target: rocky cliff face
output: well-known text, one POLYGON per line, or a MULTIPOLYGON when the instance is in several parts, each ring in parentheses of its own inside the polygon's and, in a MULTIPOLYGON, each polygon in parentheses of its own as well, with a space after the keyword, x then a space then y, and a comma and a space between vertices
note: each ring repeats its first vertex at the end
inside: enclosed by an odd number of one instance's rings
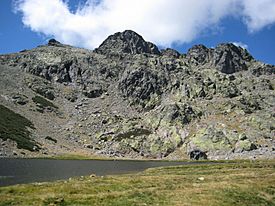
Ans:
MULTIPOLYGON (((171 159, 188 158, 229 159, 238 158, 275 158, 274 130, 275 126, 274 102, 275 93, 274 66, 262 63, 254 59, 246 50, 231 44, 221 44, 212 50, 200 44, 193 47, 185 55, 171 49, 159 51, 156 45, 145 41, 140 35, 128 30, 110 36, 94 51, 77 48, 62 44, 52 39, 48 44, 34 49, 0 56, 0 99, 3 109, 25 118, 34 127, 25 127, 30 135, 21 136, 6 124, 0 127, 0 156, 42 156, 66 154, 104 155, 115 157, 152 158, 167 158, 171 159), (29 142, 36 148, 25 146, 29 142), (23 147, 20 141, 25 136, 23 147)), ((3 117, 0 121, 5 122, 10 120, 3 117)), ((16 123, 23 127, 22 122, 16 123)))

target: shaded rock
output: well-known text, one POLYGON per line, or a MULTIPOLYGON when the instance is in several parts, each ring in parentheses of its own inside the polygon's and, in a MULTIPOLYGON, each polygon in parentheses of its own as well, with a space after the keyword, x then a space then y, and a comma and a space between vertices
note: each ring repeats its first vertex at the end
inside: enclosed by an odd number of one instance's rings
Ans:
POLYGON ((240 71, 247 70, 248 66, 247 63, 253 60, 253 57, 244 49, 240 47, 238 47, 233 44, 227 43, 229 44, 220 44, 214 49, 209 49, 203 45, 196 45, 189 49, 187 54, 186 57, 190 62, 191 63, 195 65, 205 65, 212 66, 223 73, 230 74, 240 71))
POLYGON ((149 100, 153 94, 160 95, 162 92, 162 88, 166 85, 166 81, 165 77, 161 74, 156 73, 148 69, 142 68, 139 68, 131 70, 126 70, 122 76, 119 82, 119 88, 123 94, 131 99, 133 103, 141 104, 141 105, 145 106, 146 102, 146 100, 149 100))
POLYGON ((183 85, 181 85, 181 89, 182 93, 180 94, 182 94, 184 98, 192 99, 199 98, 203 98, 207 96, 208 95, 212 95, 209 93, 211 93, 209 89, 207 88, 208 86, 204 83, 202 78, 199 76, 198 76, 194 78, 193 77, 186 80, 185 81, 183 85))
POLYGON ((258 77, 262 75, 270 75, 275 74, 275 66, 261 63, 258 63, 254 64, 250 70, 252 74, 258 77))
POLYGON ((179 58, 180 57, 180 53, 177 51, 173 49, 169 48, 166 48, 168 49, 161 50, 161 55, 166 56, 173 58, 179 58))
POLYGON ((54 143, 57 143, 57 140, 49 136, 46 136, 45 139, 50 141, 54 143))
POLYGON ((104 92, 101 86, 99 85, 93 85, 91 86, 90 86, 84 89, 86 90, 83 90, 83 94, 87 97, 90 98, 95 98, 100 97, 103 93, 104 92))
POLYGON ((193 109, 190 105, 184 104, 171 104, 166 106, 160 111, 163 116, 164 114, 162 121, 172 124, 178 123, 183 124, 181 125, 187 124, 193 120, 194 119, 200 116, 201 114, 193 109))
POLYGON ((188 50, 186 57, 191 63, 200 64, 204 64, 208 62, 209 62, 210 55, 211 55, 210 51, 206 46, 199 44, 194 46, 188 50))
POLYGON ((235 72, 246 70, 247 70, 248 66, 247 67, 247 62, 251 61, 253 58, 246 50, 240 47, 238 47, 233 44, 220 44, 215 48, 213 52, 213 56, 211 60, 212 64, 220 71, 227 74, 231 74, 235 72))
POLYGON ((246 113, 251 113, 256 110, 261 110, 261 106, 260 106, 259 102, 262 102, 261 97, 257 95, 243 95, 239 100, 239 101, 241 104, 239 105, 242 110, 246 113))
POLYGON ((24 105, 28 103, 28 97, 24 95, 20 94, 13 94, 11 97, 13 102, 20 105, 24 105))
POLYGON ((73 82, 76 83, 79 79, 87 77, 88 73, 84 73, 83 70, 85 71, 89 67, 88 62, 85 58, 76 60, 75 56, 69 53, 66 47, 62 45, 62 48, 56 46, 50 47, 40 47, 41 51, 37 51, 27 54, 25 58, 20 60, 19 64, 22 69, 29 73, 43 78, 49 81, 54 81, 60 83, 69 83, 73 82), (54 50, 48 53, 47 50, 54 50), (61 50, 64 49, 64 52, 61 50))
POLYGON ((128 131, 120 133, 115 135, 113 139, 117 141, 121 141, 122 139, 129 138, 133 138, 139 136, 143 136, 143 135, 147 136, 151 134, 152 132, 150 130, 143 128, 135 128, 133 129, 132 129, 128 131))
POLYGON ((220 82, 217 86, 217 93, 220 93, 225 97, 231 98, 239 96, 241 93, 237 87, 235 83, 228 81, 230 82, 220 82))
POLYGON ((194 150, 190 152, 189 155, 190 159, 195 160, 206 160, 207 158, 207 154, 204 152, 200 150, 194 150))
POLYGON ((36 78, 27 78, 29 79, 25 79, 25 83, 27 84, 29 88, 38 94, 39 94, 46 98, 50 100, 54 100, 55 98, 54 89, 51 85, 50 82, 46 81, 42 79, 36 78))
POLYGON ((237 152, 250 151, 257 149, 257 146, 249 140, 247 139, 243 140, 239 140, 236 144, 235 147, 235 151, 233 152, 239 153, 237 152))
POLYGON ((62 94, 67 100, 71 102, 75 102, 78 98, 78 95, 81 93, 77 87, 69 86, 68 85, 62 88, 62 94))

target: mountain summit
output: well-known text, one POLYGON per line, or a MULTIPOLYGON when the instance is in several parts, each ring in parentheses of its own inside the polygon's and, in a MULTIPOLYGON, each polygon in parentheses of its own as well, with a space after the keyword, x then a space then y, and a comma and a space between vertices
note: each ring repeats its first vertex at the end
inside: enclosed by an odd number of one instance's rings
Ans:
POLYGON ((145 41, 142 36, 141 36, 135 32, 130 30, 127 30, 123 32, 118 32, 108 37, 95 51, 101 54, 116 53, 140 54, 144 53, 153 54, 160 54, 159 50, 158 50, 157 46, 152 43, 148 42, 145 41))
POLYGON ((65 45, 53 39, 46 45, 12 54, 0 55, 0 156, 5 157, 16 156, 20 157, 45 156, 52 156, 68 154, 101 155, 111 157, 148 158, 163 158, 174 159, 191 158, 196 159, 275 158, 274 127, 275 67, 255 60, 247 50, 229 43, 219 45, 215 48, 208 48, 202 45, 196 45, 189 49, 186 55, 171 49, 159 50, 156 45, 146 41, 134 31, 127 30, 110 35, 99 47, 93 51, 65 45))

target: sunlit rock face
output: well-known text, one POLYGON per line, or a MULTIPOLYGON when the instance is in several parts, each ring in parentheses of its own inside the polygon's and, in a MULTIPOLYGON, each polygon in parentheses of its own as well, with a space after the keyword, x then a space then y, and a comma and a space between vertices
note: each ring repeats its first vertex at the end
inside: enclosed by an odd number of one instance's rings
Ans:
MULTIPOLYGON (((2 148, 0 152, 0 156, 40 156, 55 155, 73 152, 89 155, 102 155, 116 157, 147 158, 166 158, 175 159, 186 158, 199 159, 274 158, 274 103, 275 67, 255 60, 245 49, 231 44, 221 44, 214 48, 208 48, 202 45, 194 45, 185 55, 170 48, 159 51, 156 45, 146 41, 134 31, 127 30, 110 35, 98 48, 93 51, 65 45, 52 38, 48 44, 33 49, 0 56, 0 104, 22 116, 34 126, 29 131, 30 143, 35 144, 39 149, 26 149, 18 147, 17 137, 20 138, 20 132, 10 138, 0 136, 2 148)), ((0 126, 0 135, 8 129, 0 126)))

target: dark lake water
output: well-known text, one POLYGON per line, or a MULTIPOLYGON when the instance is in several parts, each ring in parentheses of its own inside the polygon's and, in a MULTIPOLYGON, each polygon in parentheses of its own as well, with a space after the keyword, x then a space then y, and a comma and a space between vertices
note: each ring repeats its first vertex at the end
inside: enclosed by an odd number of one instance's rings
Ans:
POLYGON ((17 184, 24 183, 41 182, 58 180, 65 179, 72 177, 86 175, 95 174, 99 176, 128 173, 142 171, 148 168, 164 166, 170 166, 188 164, 197 164, 200 162, 174 162, 152 161, 145 161, 107 160, 61 160, 39 159, 0 159, 0 186, 4 186, 17 184))

